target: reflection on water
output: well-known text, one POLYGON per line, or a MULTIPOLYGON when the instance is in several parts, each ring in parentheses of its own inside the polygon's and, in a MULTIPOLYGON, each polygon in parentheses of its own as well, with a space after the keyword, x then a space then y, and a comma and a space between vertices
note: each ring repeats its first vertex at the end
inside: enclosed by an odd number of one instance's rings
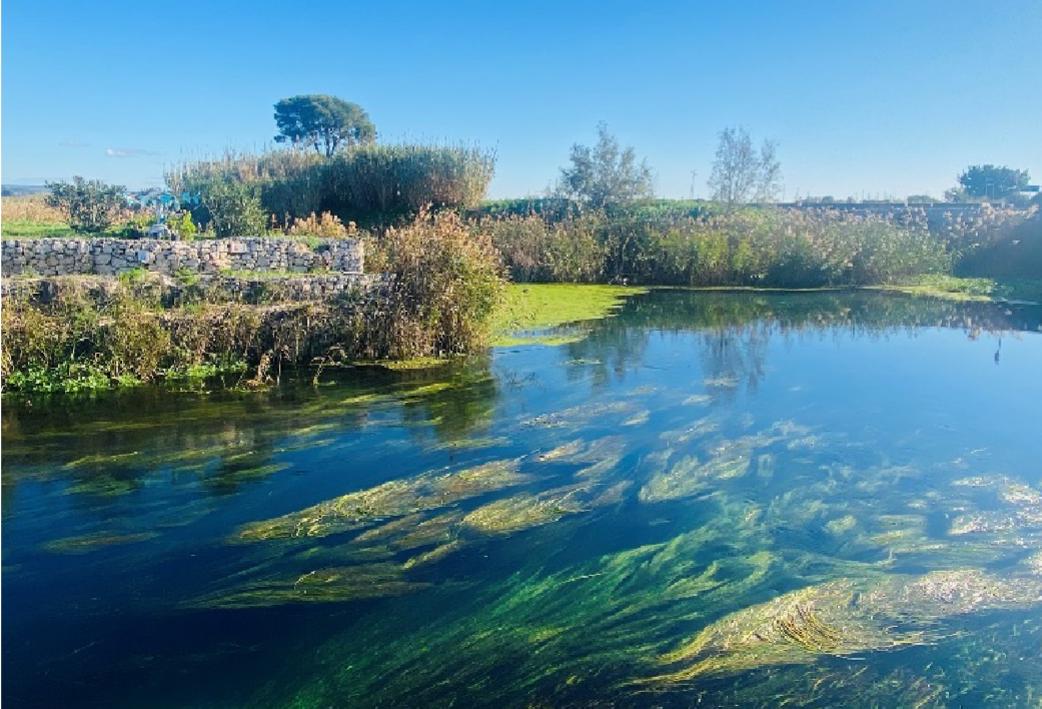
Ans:
POLYGON ((616 318, 581 327, 586 337, 564 346, 503 349, 486 358, 425 373, 345 372, 260 393, 203 393, 147 389, 84 400, 5 401, 3 415, 3 699, 17 704, 198 705, 584 704, 605 699, 620 705, 715 705, 830 704, 857 696, 866 704, 1032 704, 1041 698, 1042 492, 1038 459, 1042 350, 1039 308, 955 303, 876 294, 702 294, 660 291, 633 299, 616 318))

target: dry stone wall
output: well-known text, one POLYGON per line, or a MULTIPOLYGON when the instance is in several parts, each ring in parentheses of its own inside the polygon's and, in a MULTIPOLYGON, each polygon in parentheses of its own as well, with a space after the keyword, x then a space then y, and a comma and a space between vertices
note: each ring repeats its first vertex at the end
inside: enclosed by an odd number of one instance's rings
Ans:
POLYGON ((309 241, 272 237, 244 237, 231 239, 198 240, 189 242, 150 239, 64 238, 17 239, 3 240, 0 258, 3 276, 24 275, 54 276, 83 274, 110 275, 140 269, 171 275, 183 271, 214 274, 223 271, 266 271, 362 273, 364 259, 362 243, 356 239, 328 239, 309 241))

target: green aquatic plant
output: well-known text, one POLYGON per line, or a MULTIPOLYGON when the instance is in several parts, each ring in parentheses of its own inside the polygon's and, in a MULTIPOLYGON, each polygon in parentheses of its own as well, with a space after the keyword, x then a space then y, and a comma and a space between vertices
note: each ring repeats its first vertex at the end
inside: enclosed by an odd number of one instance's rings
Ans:
POLYGON ((593 403, 581 406, 577 406, 554 412, 550 412, 523 419, 520 424, 525 427, 544 428, 566 428, 575 430, 587 423, 614 415, 630 414, 636 409, 636 405, 631 401, 614 401, 593 403))
POLYGON ((508 286, 503 302, 498 306, 493 323, 493 344, 499 346, 527 344, 560 344, 537 336, 524 336, 517 333, 546 329, 580 321, 604 318, 619 308, 627 297, 646 292, 646 289, 599 285, 566 285, 527 284, 508 286))
POLYGON ((298 576, 267 579, 255 582, 228 592, 218 592, 195 600, 188 605, 198 608, 223 608, 227 609, 271 606, 293 603, 319 603, 342 602, 407 594, 428 587, 427 583, 407 580, 400 565, 386 563, 376 563, 349 566, 317 569, 298 576))
POLYGON ((83 554, 112 546, 136 543, 149 540, 159 536, 154 532, 123 533, 103 531, 88 534, 57 539, 45 543, 40 547, 47 552, 61 554, 83 554))
MULTIPOLYGON (((383 703, 402 697, 425 704, 506 702, 521 697, 556 705, 570 705, 594 693, 640 701, 627 687, 618 687, 612 678, 632 677, 634 672, 653 672, 655 659, 675 637, 678 624, 683 625, 770 583, 780 564, 776 556, 762 549, 761 527, 746 505, 721 507, 718 515, 701 528, 680 534, 669 541, 618 550, 579 564, 562 567, 541 555, 502 581, 455 593, 450 586, 428 588, 427 592, 442 597, 446 610, 433 618, 424 616, 403 630, 387 618, 366 628, 364 637, 335 638, 320 649, 324 656, 337 658, 337 669, 322 686, 293 679, 298 689, 292 701, 303 706, 329 701, 383 703), (435 664, 425 660, 433 655, 440 659, 435 664)), ((433 551, 437 555, 454 553, 460 544, 433 551)))
POLYGON ((575 439, 538 455, 537 460, 541 462, 547 462, 570 457, 584 449, 584 441, 581 439, 575 439))
POLYGON ((403 569, 408 570, 417 567, 438 562, 448 556, 455 553, 466 546, 466 542, 459 540, 454 540, 440 545, 407 560, 403 565, 403 569))
POLYGON ((110 454, 92 454, 75 459, 62 466, 66 469, 70 469, 88 467, 101 467, 128 462, 138 458, 141 454, 138 450, 126 453, 110 454))
POLYGON ((766 666, 809 663, 824 655, 843 656, 857 653, 890 650, 937 641, 953 631, 939 624, 945 619, 986 610, 1028 607, 1042 602, 1042 582, 1032 579, 1005 579, 972 569, 933 572, 920 577, 896 575, 867 580, 839 579, 793 591, 765 603, 734 612, 704 628, 696 637, 661 659, 667 665, 681 664, 683 668, 652 678, 653 683, 687 682, 708 675, 737 672, 766 666))
POLYGON ((569 514, 573 514, 587 509, 580 497, 588 491, 579 486, 570 487, 546 492, 537 495, 525 494, 494 501, 476 509, 465 516, 462 523, 469 528, 487 534, 506 534, 554 522, 569 514))
POLYGON ((650 419, 651 410, 647 409, 642 409, 625 420, 620 424, 623 426, 641 426, 647 423, 650 419))
POLYGON ((345 495, 284 516, 246 525, 237 532, 234 539, 240 541, 257 541, 269 539, 324 536, 367 526, 383 519, 446 506, 470 497, 526 482, 530 478, 518 472, 518 460, 500 460, 449 473, 428 473, 412 478, 390 481, 377 486, 345 495))
POLYGON ((751 449, 743 444, 719 446, 716 454, 704 463, 694 456, 686 456, 668 469, 655 474, 642 488, 639 494, 639 499, 644 502, 655 502, 692 496, 706 492, 711 483, 743 476, 749 471, 751 462, 751 449))

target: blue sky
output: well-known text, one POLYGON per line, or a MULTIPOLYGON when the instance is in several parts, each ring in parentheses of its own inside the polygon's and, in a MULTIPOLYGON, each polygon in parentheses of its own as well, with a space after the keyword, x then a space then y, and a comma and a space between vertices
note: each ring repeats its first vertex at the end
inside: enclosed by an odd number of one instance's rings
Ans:
POLYGON ((164 165, 234 149, 258 149, 272 143, 272 106, 277 99, 299 93, 331 93, 359 103, 369 111, 384 142, 413 141, 477 144, 496 150, 498 161, 491 197, 539 194, 554 181, 572 143, 593 141, 598 120, 649 160, 661 196, 687 197, 704 194, 718 130, 742 124, 755 137, 778 141, 786 195, 877 196, 943 192, 967 163, 991 162, 1029 169, 1035 182, 1042 180, 1042 3, 1037 0, 821 2, 389 2, 181 2, 5 0, 2 6, 2 181, 12 185, 83 174, 138 187, 161 183, 164 165))

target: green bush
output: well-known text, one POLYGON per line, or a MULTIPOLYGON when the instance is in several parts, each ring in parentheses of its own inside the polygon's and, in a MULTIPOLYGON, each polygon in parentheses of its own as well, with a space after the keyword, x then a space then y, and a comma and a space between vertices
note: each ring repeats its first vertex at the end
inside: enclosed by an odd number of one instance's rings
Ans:
POLYGON ((327 165, 328 180, 322 207, 345 219, 368 224, 412 215, 429 206, 435 209, 475 207, 483 197, 494 171, 494 159, 489 153, 476 149, 414 146, 366 145, 353 148, 334 156, 327 165))
POLYGON ((113 224, 127 208, 126 187, 107 184, 98 180, 85 180, 77 175, 71 182, 50 182, 46 185, 50 192, 47 198, 47 205, 61 211, 72 229, 78 232, 94 233, 103 231, 113 224))
MULTIPOLYGON (((345 223, 352 221, 364 226, 384 226, 404 222, 425 208, 442 209, 468 209, 478 206, 493 175, 494 159, 490 153, 476 148, 372 144, 352 146, 329 157, 299 150, 281 150, 258 155, 229 155, 219 160, 188 164, 169 174, 167 179, 174 191, 199 194, 208 211, 212 213, 213 191, 222 196, 228 185, 238 185, 237 190, 248 190, 250 200, 265 217, 284 223, 316 213, 330 212, 345 223)), ((196 215, 209 221, 208 214, 196 215)))
POLYGON ((879 216, 858 216, 843 212, 748 208, 696 217, 659 211, 657 216, 631 211, 592 212, 551 225, 536 217, 501 219, 487 224, 513 278, 520 281, 623 282, 650 285, 814 287, 829 285, 858 285, 891 282, 916 274, 948 272, 952 261, 942 239, 930 234, 924 223, 914 217, 901 221, 879 216))

